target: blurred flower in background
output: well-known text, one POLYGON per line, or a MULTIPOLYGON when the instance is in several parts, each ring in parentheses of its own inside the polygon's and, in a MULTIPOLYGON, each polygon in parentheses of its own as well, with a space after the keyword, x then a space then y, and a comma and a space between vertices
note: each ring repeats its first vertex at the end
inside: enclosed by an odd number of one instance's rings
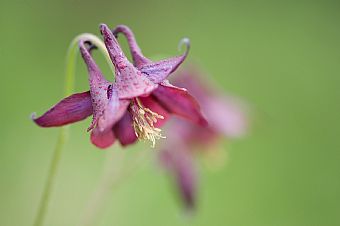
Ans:
POLYGON ((198 181, 195 157, 200 153, 220 157, 224 156, 217 153, 220 151, 226 151, 220 149, 219 145, 223 139, 232 139, 242 137, 247 132, 248 126, 248 120, 246 107, 241 101, 236 98, 219 93, 216 88, 203 78, 200 72, 197 69, 192 68, 178 72, 173 83, 179 86, 184 87, 198 100, 202 110, 209 124, 207 128, 176 118, 169 122, 166 143, 162 142, 161 150, 159 156, 161 164, 168 172, 174 180, 185 206, 188 210, 192 210, 196 207, 198 181))

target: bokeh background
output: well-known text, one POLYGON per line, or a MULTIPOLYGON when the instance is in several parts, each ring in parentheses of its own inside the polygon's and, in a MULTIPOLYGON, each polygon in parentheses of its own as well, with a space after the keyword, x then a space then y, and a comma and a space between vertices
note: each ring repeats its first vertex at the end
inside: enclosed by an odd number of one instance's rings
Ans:
MULTIPOLYGON (((31 225, 38 204, 59 129, 42 129, 33 124, 29 117, 32 112, 40 114, 62 97, 63 89, 65 53, 72 38, 79 33, 90 32, 99 35, 98 25, 103 22, 112 27, 119 24, 127 24, 133 29, 146 56, 177 54, 177 43, 184 35, 191 39, 192 45, 189 60, 198 63, 222 89, 247 101, 252 110, 252 129, 246 138, 235 141, 224 141, 225 148, 228 153, 228 163, 216 173, 201 166, 200 194, 197 213, 190 217, 184 216, 179 202, 169 181, 151 159, 107 196, 107 207, 101 210, 96 225, 118 225, 122 226, 143 225, 176 225, 289 226, 340 225, 340 121, 339 117, 340 49, 340 6, 338 1, 174 1, 87 1, 73 0, 67 1, 1 0, 0 7, 1 128, 0 135, 0 225, 7 226, 31 225)), ((89 120, 71 126, 71 136, 64 151, 46 222, 50 226, 78 225, 86 205, 98 182, 107 154, 91 145, 86 131, 89 120)), ((77 92, 88 88, 85 68, 80 59, 77 69, 77 92)), ((147 145, 138 145, 127 151, 128 157, 146 150, 147 145)), ((122 152, 116 144, 110 151, 122 152)), ((99 61, 105 65, 98 54, 99 61)))

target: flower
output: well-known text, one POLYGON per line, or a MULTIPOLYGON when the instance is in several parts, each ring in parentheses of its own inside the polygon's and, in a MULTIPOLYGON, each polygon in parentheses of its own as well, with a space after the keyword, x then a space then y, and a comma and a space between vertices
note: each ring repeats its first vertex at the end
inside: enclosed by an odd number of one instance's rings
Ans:
POLYGON ((138 138, 143 139, 150 140, 154 146, 155 140, 163 137, 160 132, 159 128, 163 123, 157 119, 167 119, 170 113, 177 114, 187 118, 197 123, 204 124, 206 121, 201 114, 199 106, 193 97, 185 90, 167 84, 163 80, 172 73, 184 60, 188 53, 189 47, 184 54, 178 57, 171 58, 167 60, 149 64, 146 69, 137 68, 129 62, 111 31, 105 24, 101 24, 100 29, 105 45, 115 69, 115 80, 113 83, 106 80, 90 54, 90 50, 86 47, 85 40, 79 41, 79 46, 81 54, 87 66, 89 74, 90 91, 74 94, 62 100, 40 117, 32 119, 40 126, 47 127, 60 126, 76 122, 84 119, 93 114, 92 122, 88 129, 91 133, 91 142, 100 148, 106 148, 110 146, 118 139, 122 145, 126 145, 134 143, 138 138), (158 93, 154 95, 156 89, 158 93), (161 83, 166 85, 158 85, 161 83))
POLYGON ((162 165, 176 181, 177 186, 182 198, 184 204, 189 210, 195 207, 196 201, 198 177, 194 157, 199 152, 214 151, 219 138, 237 138, 243 136, 247 130, 248 122, 244 106, 234 98, 216 93, 215 88, 207 87, 207 82, 202 82, 197 71, 190 70, 179 72, 173 84, 185 86, 191 94, 199 100, 200 105, 205 116, 210 126, 203 128, 199 126, 182 120, 178 118, 174 118, 169 125, 169 135, 166 143, 160 149, 159 157, 162 165), (171 150, 167 147, 173 147, 171 150))

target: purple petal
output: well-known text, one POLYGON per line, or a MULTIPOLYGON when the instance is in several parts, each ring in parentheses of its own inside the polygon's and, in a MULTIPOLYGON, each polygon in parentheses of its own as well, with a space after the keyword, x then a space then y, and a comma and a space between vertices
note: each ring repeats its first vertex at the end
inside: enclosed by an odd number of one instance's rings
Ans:
POLYGON ((188 54, 190 48, 188 47, 190 46, 189 41, 185 42, 187 48, 185 52, 185 53, 180 56, 178 56, 147 64, 144 65, 139 68, 142 73, 145 74, 148 79, 157 84, 161 83, 164 80, 180 66, 186 58, 188 54))
POLYGON ((98 67, 95 63, 89 51, 85 46, 83 41, 80 41, 79 45, 81 53, 86 64, 88 69, 89 75, 91 96, 92 98, 92 103, 94 111, 94 115, 93 120, 88 130, 92 130, 96 125, 101 133, 107 130, 111 130, 113 125, 121 118, 126 111, 129 101, 125 100, 119 100, 117 91, 115 86, 113 85, 104 78, 98 67))
POLYGON ((92 106, 90 93, 88 90, 87 92, 79 93, 74 94, 62 100, 41 116, 37 118, 33 118, 36 124, 42 127, 51 127, 60 126, 76 122, 82 120, 86 118, 92 114, 92 106))
POLYGON ((139 96, 148 95, 152 91, 157 88, 158 85, 153 83, 130 63, 122 51, 116 39, 110 30, 106 25, 102 24, 100 27, 101 32, 104 38, 104 41, 112 61, 115 66, 116 72, 116 81, 114 85, 117 90, 119 94, 119 98, 131 98, 139 96))
POLYGON ((103 114, 99 117, 97 121, 97 126, 93 130, 91 134, 91 140, 93 144, 100 148, 106 148, 112 145, 115 141, 115 137, 113 132, 113 128, 118 121, 122 118, 127 111, 126 110, 129 104, 129 100, 119 100, 115 92, 113 94, 107 106, 103 112, 103 114))
POLYGON ((199 72, 195 70, 191 69, 190 71, 183 71, 176 77, 175 84, 177 85, 186 87, 191 94, 199 101, 202 111, 206 117, 212 130, 216 133, 219 133, 231 138, 239 137, 245 134, 248 129, 248 124, 247 109, 244 103, 237 99, 232 97, 219 94, 214 88, 210 82, 205 80, 201 77, 199 72))
POLYGON ((202 126, 194 124, 186 120, 178 118, 174 118, 169 124, 167 136, 167 140, 172 142, 181 143, 187 146, 194 147, 200 147, 198 148, 193 148, 192 151, 199 151, 204 149, 208 149, 209 147, 213 146, 216 141, 220 137, 218 132, 210 127, 204 127, 202 130, 202 126))
POLYGON ((171 85, 167 85, 163 84, 158 87, 153 93, 154 96, 165 109, 169 112, 176 114, 192 121, 203 126, 207 126, 207 122, 200 111, 200 107, 196 100, 184 89, 179 88, 171 85))
POLYGON ((180 44, 186 44, 187 49, 186 49, 185 53, 180 56, 178 56, 156 62, 153 62, 149 59, 144 56, 141 51, 135 39, 135 37, 131 29, 124 25, 119 25, 113 30, 113 34, 117 36, 119 32, 122 33, 126 36, 130 49, 133 60, 134 65, 150 80, 155 83, 158 84, 168 77, 171 73, 175 71, 179 66, 184 61, 188 54, 190 47, 190 43, 188 39, 182 39, 180 44))
POLYGON ((233 138, 239 137, 243 136, 246 132, 248 128, 248 120, 246 115, 246 111, 240 102, 238 102, 229 97, 222 98, 218 96, 215 96, 205 103, 202 107, 208 119, 209 124, 212 128, 220 133, 224 134, 226 137, 233 138))
POLYGON ((124 146, 134 143, 137 139, 135 132, 132 125, 133 123, 131 116, 129 112, 126 112, 119 122, 114 126, 114 132, 115 136, 119 139, 120 143, 124 146))
POLYGON ((197 182, 197 174, 192 157, 188 152, 190 151, 181 146, 176 146, 176 148, 172 148, 172 150, 166 150, 160 151, 160 157, 161 163, 165 169, 167 169, 171 175, 175 178, 181 197, 186 207, 191 211, 195 206, 196 202, 197 182))
POLYGON ((97 83, 102 83, 102 81, 106 81, 106 80, 102 73, 100 69, 96 64, 94 60, 91 55, 90 51, 87 49, 83 40, 80 40, 79 43, 79 47, 81 54, 88 69, 89 73, 89 78, 90 84, 92 83, 99 84, 97 83))
POLYGON ((124 25, 118 25, 112 32, 117 38, 118 36, 118 34, 121 33, 126 36, 130 49, 131 54, 133 61, 134 64, 137 68, 142 66, 143 65, 147 64, 152 63, 152 61, 145 57, 142 53, 142 52, 137 43, 134 35, 130 28, 124 25))
POLYGON ((102 131, 111 130, 111 129, 115 123, 116 124, 124 115, 127 111, 127 108, 130 102, 127 100, 119 100, 116 92, 115 91, 112 95, 112 96, 98 121, 97 126, 101 132, 102 131))
POLYGON ((99 68, 96 64, 89 51, 85 46, 84 42, 80 40, 79 45, 80 51, 88 70, 91 96, 93 109, 93 120, 88 130, 92 129, 96 124, 98 120, 103 113, 109 102, 108 93, 112 94, 112 84, 105 79, 101 72, 99 68))
POLYGON ((107 148, 112 145, 115 141, 115 137, 111 129, 104 132, 99 131, 99 129, 98 128, 94 128, 91 133, 91 142, 96 146, 103 149, 106 148, 107 148))

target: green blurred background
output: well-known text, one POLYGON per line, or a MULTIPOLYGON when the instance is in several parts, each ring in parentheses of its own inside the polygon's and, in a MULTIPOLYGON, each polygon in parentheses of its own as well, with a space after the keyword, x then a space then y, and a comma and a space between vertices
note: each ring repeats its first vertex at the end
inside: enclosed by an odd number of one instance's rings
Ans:
MULTIPOLYGON (((72 38, 79 33, 88 32, 99 34, 98 25, 103 22, 112 27, 119 24, 126 24, 134 30, 140 44, 146 56, 178 54, 176 47, 180 39, 185 36, 191 38, 192 46, 189 59, 199 63, 223 89, 246 100, 252 109, 254 120, 251 131, 246 138, 226 144, 229 154, 228 164, 220 171, 212 172, 203 167, 201 171, 199 205, 196 215, 188 218, 183 216, 180 205, 168 180, 153 161, 149 161, 107 197, 108 206, 100 212, 97 225, 118 225, 122 226, 143 225, 177 225, 288 226, 340 225, 340 148, 339 90, 340 32, 340 6, 338 1, 168 1, 49 1, 1 0, 0 5, 1 128, 0 133, 0 225, 7 226, 31 225, 38 204, 59 129, 42 129, 33 124, 29 117, 32 112, 40 114, 62 97, 63 87, 65 53, 72 38)), ((66 145, 46 221, 46 226, 77 225, 81 218, 87 202, 98 182, 107 151, 97 150, 90 142, 86 130, 89 120, 71 126, 71 140, 66 145)), ((77 92, 88 88, 85 68, 80 58, 77 73, 77 92)), ((129 159, 145 149, 146 145, 136 145, 128 154, 129 159)), ((116 144, 110 151, 121 152, 116 144)), ((99 61, 104 65, 102 58, 98 55, 99 61)))

